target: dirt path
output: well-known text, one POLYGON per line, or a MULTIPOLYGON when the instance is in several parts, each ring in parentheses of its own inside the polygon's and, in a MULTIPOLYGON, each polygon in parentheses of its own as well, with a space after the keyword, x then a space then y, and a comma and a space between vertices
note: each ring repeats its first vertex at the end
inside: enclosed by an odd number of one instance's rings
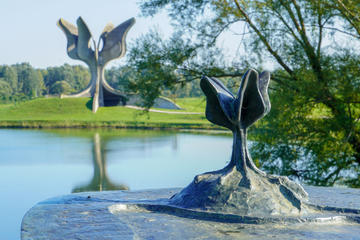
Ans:
MULTIPOLYGON (((166 113, 169 114, 177 114, 194 115, 198 115, 203 114, 205 113, 199 112, 178 112, 166 111, 153 109, 149 109, 150 112, 166 113)), ((142 110, 144 110, 144 108, 136 106, 132 106, 129 105, 125 106, 125 107, 133 109, 142 110)))

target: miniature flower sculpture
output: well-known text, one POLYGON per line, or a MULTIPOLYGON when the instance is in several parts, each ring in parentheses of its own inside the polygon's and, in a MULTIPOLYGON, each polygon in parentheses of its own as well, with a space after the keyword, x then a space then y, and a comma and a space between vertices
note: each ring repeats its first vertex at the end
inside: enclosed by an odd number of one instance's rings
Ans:
POLYGON ((126 98, 123 94, 111 87, 106 81, 104 75, 105 66, 110 61, 124 56, 126 49, 125 41, 126 35, 129 30, 135 23, 135 19, 132 18, 114 28, 114 27, 111 23, 107 24, 103 31, 97 45, 95 42, 86 24, 80 16, 77 20, 77 27, 68 22, 63 19, 59 19, 57 23, 66 35, 67 41, 67 53, 70 58, 83 61, 89 66, 91 74, 91 79, 87 88, 83 91, 77 94, 71 95, 64 95, 61 97, 93 97, 93 103, 92 108, 93 112, 97 111, 98 107, 103 106, 112 106, 116 105, 120 102, 125 102, 126 98), (91 41, 92 41, 94 49, 91 48, 91 41), (100 49, 101 43, 102 41, 102 48, 100 49))
POLYGON ((234 136, 233 154, 231 160, 230 165, 236 165, 239 171, 246 171, 247 167, 249 167, 258 172, 260 172, 253 163, 247 150, 246 141, 246 136, 247 128, 259 119, 266 115, 270 110, 270 104, 267 89, 270 79, 270 74, 267 72, 263 72, 259 79, 257 72, 253 70, 249 70, 245 74, 242 80, 238 93, 236 98, 217 78, 203 77, 201 81, 201 88, 207 97, 206 116, 209 121, 215 124, 223 126, 229 129, 233 132, 234 136))
POLYGON ((223 169, 196 176, 193 182, 179 193, 173 196, 170 201, 173 205, 186 208, 223 212, 254 216, 271 215, 296 215, 308 211, 306 204, 307 194, 300 185, 284 177, 268 175, 256 167, 251 158, 246 144, 247 130, 250 126, 269 112, 271 108, 267 90, 270 79, 270 73, 264 72, 259 75, 255 70, 250 69, 243 76, 236 98, 218 79, 204 76, 201 81, 200 85, 207 98, 206 117, 210 122, 230 129, 233 133, 233 148, 230 163, 223 169))

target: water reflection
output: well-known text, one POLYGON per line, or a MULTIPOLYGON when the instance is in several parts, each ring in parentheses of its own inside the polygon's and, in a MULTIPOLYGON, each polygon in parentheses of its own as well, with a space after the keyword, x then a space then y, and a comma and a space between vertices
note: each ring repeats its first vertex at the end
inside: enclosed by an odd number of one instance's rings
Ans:
POLYGON ((105 147, 106 143, 106 140, 101 138, 100 134, 96 132, 93 137, 93 159, 92 157, 93 169, 94 169, 92 178, 88 184, 75 187, 72 191, 72 193, 80 192, 93 191, 119 190, 130 190, 126 185, 122 184, 113 183, 109 178, 107 173, 106 160, 106 151, 105 147))
POLYGON ((2 216, 6 217, 6 221, 2 221, 2 228, 0 232, 0 239, 19 239, 19 231, 21 220, 27 210, 40 201, 56 196, 82 191, 95 191, 121 189, 128 187, 132 190, 183 187, 190 183, 195 175, 223 167, 230 158, 232 138, 228 136, 162 131, 152 131, 121 129, 59 129, 37 130, 0 129, 0 181, 1 197, 0 212, 2 216))

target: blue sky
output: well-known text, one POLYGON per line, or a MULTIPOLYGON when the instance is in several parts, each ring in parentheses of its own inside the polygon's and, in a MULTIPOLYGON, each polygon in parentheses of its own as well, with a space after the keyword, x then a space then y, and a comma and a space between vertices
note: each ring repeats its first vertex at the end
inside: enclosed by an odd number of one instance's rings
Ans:
MULTIPOLYGON (((66 38, 62 31, 57 27, 56 23, 59 18, 63 18, 68 21, 76 25, 76 20, 79 16, 83 17, 94 37, 97 40, 103 29, 108 22, 112 22, 115 26, 132 17, 136 17, 136 22, 127 35, 127 43, 131 43, 139 36, 148 32, 151 28, 155 28, 161 32, 164 37, 170 36, 172 29, 168 17, 164 11, 152 18, 150 17, 145 18, 140 16, 141 12, 137 4, 138 0, 60 0, 56 1, 52 0, 1 0, 0 29, 0 65, 6 64, 9 65, 24 62, 28 62, 33 66, 37 68, 45 68, 51 66, 59 66, 65 63, 85 65, 80 61, 70 59, 66 53, 66 38)), ((234 60, 241 58, 239 52, 243 52, 240 46, 242 39, 234 33, 244 30, 243 25, 236 25, 232 30, 225 33, 220 36, 217 42, 218 46, 223 49, 226 56, 225 60, 230 63, 234 60)), ((109 66, 117 66, 125 63, 125 58, 111 61, 109 66)), ((273 64, 270 62, 265 63, 266 68, 271 69, 273 64)))
MULTIPOLYGON (((142 34, 145 34, 151 28, 155 27, 162 32, 166 38, 172 30, 165 12, 157 15, 153 18, 149 18, 140 17, 141 12, 137 4, 138 0, 56 0, 1 0, 0 27, 1 31, 0 36, 0 65, 9 64, 7 65, 23 62, 28 62, 35 67, 42 68, 50 66, 58 66, 65 63, 74 64, 83 64, 82 62, 70 59, 66 53, 66 39, 64 34, 56 25, 57 20, 61 17, 75 25, 78 16, 82 16, 96 40, 98 38, 106 24, 111 21, 115 26, 132 17, 136 17, 136 23, 128 33, 127 42, 130 43, 142 34)), ((243 53, 239 46, 242 38, 233 33, 243 31, 242 25, 236 25, 233 30, 221 35, 217 42, 218 46, 224 49, 226 55, 226 61, 231 62, 235 59, 241 58, 239 51, 243 53)), ((264 67, 270 71, 274 66, 272 59, 265 59, 264 67)), ((124 58, 110 62, 110 66, 116 66, 125 62, 124 58)), ((330 42, 325 39, 326 45, 330 42)), ((340 41, 345 37, 341 36, 340 41)))
MULTIPOLYGON (((50 1, 52 0, 1 0, 0 28, 1 30, 0 37, 1 41, 0 48, 0 65, 5 64, 13 64, 23 62, 28 62, 35 67, 44 68, 48 66, 58 66, 65 63, 74 64, 80 64, 80 61, 73 60, 68 57, 65 50, 66 46, 66 39, 64 34, 56 25, 56 21, 61 17, 75 25, 78 16, 82 16, 96 40, 98 38, 106 24, 110 22, 117 25, 130 18, 135 16, 137 22, 128 33, 127 42, 131 42, 137 37, 146 32, 152 27, 157 27, 165 36, 172 30, 167 19, 166 14, 161 14, 153 18, 147 18, 139 17, 140 10, 136 4, 137 0, 70 0, 50 1)), ((122 60, 116 60, 110 65, 119 65, 122 60)))

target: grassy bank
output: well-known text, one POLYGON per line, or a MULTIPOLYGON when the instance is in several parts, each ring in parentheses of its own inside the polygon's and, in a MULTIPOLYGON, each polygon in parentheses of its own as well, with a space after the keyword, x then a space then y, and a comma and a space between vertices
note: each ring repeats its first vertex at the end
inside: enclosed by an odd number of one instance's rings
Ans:
MULTIPOLYGON (((58 98, 42 98, 11 105, 0 105, 0 127, 18 127, 41 128, 56 128, 77 127, 81 128, 92 127, 111 127, 134 128, 174 128, 215 129, 217 127, 209 123, 203 114, 196 114, 192 115, 186 114, 173 114, 150 112, 145 114, 140 110, 131 109, 124 107, 106 107, 100 108, 96 114, 92 113, 91 108, 91 100, 87 98, 59 99, 58 98)), ((204 112, 205 106, 205 101, 201 98, 188 98, 186 99, 178 99, 176 103, 184 109, 172 112, 204 112)))

